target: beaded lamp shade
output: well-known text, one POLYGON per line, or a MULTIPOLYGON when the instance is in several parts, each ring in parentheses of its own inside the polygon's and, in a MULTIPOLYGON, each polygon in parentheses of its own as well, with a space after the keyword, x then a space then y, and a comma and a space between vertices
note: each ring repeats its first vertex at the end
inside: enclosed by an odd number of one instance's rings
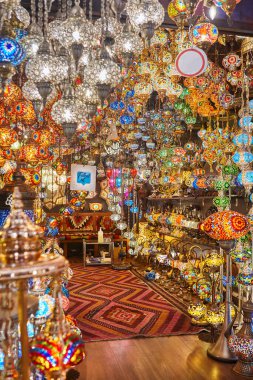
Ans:
POLYGON ((230 211, 223 211, 212 214, 201 223, 200 228, 203 231, 212 238, 216 240, 232 240, 237 239, 245 235, 249 231, 250 227, 249 221, 247 217, 235 211, 228 210, 230 211))

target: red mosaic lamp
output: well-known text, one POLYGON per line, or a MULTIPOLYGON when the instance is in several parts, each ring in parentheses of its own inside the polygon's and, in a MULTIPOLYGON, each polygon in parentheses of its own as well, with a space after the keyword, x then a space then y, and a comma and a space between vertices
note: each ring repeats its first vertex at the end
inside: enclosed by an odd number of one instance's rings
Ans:
POLYGON ((250 225, 249 221, 247 217, 235 211, 227 210, 229 211, 223 211, 212 214, 201 223, 200 228, 203 231, 209 236, 214 239, 219 241, 224 240, 233 240, 238 239, 243 236, 247 234, 250 229, 250 225))

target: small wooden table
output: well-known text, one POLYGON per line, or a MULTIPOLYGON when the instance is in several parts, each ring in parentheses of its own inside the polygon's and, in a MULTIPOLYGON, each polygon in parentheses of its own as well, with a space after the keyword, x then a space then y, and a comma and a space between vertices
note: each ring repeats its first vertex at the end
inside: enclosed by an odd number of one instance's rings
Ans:
POLYGON ((111 265, 113 260, 114 250, 114 243, 112 242, 107 242, 99 243, 96 241, 92 241, 86 242, 88 241, 83 240, 83 254, 84 266, 90 266, 107 265, 111 265), (103 252, 107 252, 104 255, 103 252))

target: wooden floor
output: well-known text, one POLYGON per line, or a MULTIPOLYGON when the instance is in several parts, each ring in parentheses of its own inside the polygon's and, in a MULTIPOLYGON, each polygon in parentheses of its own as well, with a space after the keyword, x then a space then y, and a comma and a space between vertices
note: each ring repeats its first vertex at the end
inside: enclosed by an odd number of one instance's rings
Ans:
POLYGON ((207 357, 206 350, 209 344, 199 340, 197 336, 179 336, 175 337, 169 337, 123 340, 87 343, 86 348, 87 356, 85 361, 77 368, 80 373, 79 380, 221 380, 250 379, 246 377, 242 377, 232 372, 233 364, 226 364, 215 361, 207 357))

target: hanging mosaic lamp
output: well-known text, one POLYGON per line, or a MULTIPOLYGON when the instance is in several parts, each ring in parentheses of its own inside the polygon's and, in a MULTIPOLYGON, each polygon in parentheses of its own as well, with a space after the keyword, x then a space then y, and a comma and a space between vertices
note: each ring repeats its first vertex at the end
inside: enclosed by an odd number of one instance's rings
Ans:
POLYGON ((233 162, 237 165, 242 169, 248 167, 253 161, 253 155, 251 152, 243 151, 243 150, 235 153, 232 158, 233 162))
POLYGON ((223 211, 212 214, 201 223, 200 228, 203 231, 212 238, 216 240, 230 240, 237 239, 245 235, 250 229, 250 225, 247 217, 235 211, 229 211, 223 211))
POLYGON ((153 37, 155 29, 159 27, 162 23, 164 19, 164 8, 158 0, 144 0, 137 4, 135 0, 128 0, 126 7, 126 11, 129 17, 130 22, 136 30, 141 30, 144 37, 149 40, 153 37))
POLYGON ((190 35, 192 42, 196 45, 200 47, 207 48, 209 47, 217 41, 218 37, 218 28, 213 24, 208 21, 203 20, 199 22, 192 27, 190 31, 190 35))

